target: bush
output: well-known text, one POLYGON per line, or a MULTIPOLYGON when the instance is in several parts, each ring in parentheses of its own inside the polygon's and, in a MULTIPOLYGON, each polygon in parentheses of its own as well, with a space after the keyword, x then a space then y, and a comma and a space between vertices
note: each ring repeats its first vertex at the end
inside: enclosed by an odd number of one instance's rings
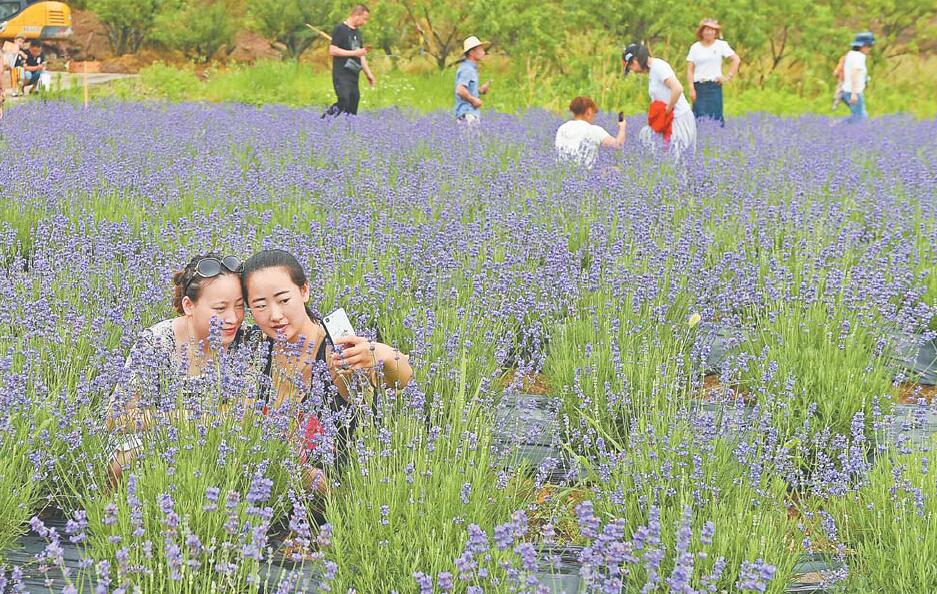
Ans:
POLYGON ((39 472, 30 456, 35 447, 33 440, 35 436, 29 433, 47 429, 48 422, 37 428, 31 426, 28 418, 12 417, 8 420, 8 424, 0 433, 0 457, 4 462, 0 467, 0 561, 7 549, 24 530, 26 521, 37 509, 41 492, 37 478, 39 472))
MULTIPOLYGON (((841 555, 849 561, 850 569, 844 591, 859 592, 889 591, 921 594, 932 592, 937 584, 937 570, 932 564, 918 562, 937 546, 934 527, 937 516, 937 488, 929 464, 930 453, 912 448, 890 449, 877 459, 865 482, 854 491, 830 503, 830 515, 826 517, 825 536, 841 555)), ((926 449, 934 447, 931 441, 926 449)))
POLYGON ((331 3, 311 0, 252 0, 248 10, 254 21, 253 25, 257 32, 283 45, 284 57, 296 59, 319 37, 305 25, 308 24, 321 25, 329 20, 331 3))
POLYGON ((199 82, 195 74, 190 70, 175 68, 162 63, 157 63, 141 71, 138 81, 138 92, 147 97, 155 97, 172 101, 178 101, 192 98, 193 90, 199 82))
POLYGON ((231 15, 224 4, 205 0, 199 0, 193 2, 180 4, 177 8, 164 11, 157 17, 152 36, 153 40, 169 49, 183 52, 188 58, 201 62, 207 62, 215 58, 222 48, 228 48, 229 53, 232 46, 234 27, 231 15))
POLYGON ((94 12, 107 29, 109 42, 113 52, 118 55, 138 51, 153 27, 155 19, 163 0, 89 0, 87 7, 94 12))

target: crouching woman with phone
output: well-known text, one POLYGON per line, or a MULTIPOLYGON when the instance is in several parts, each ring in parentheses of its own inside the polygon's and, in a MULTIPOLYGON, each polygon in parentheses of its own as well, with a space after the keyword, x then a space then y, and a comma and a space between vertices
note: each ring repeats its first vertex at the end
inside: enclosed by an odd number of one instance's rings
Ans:
POLYGON ((413 373, 408 357, 388 345, 357 336, 330 336, 323 321, 313 314, 308 305, 312 291, 305 272, 294 256, 282 250, 262 250, 243 264, 241 279, 243 293, 258 329, 266 340, 264 374, 269 381, 266 393, 266 410, 292 410, 304 404, 298 417, 301 436, 301 460, 304 464, 304 479, 307 488, 326 492, 328 487, 322 470, 308 464, 308 456, 322 448, 337 449, 342 446, 342 437, 334 423, 323 423, 319 416, 337 411, 352 400, 355 371, 361 369, 372 384, 380 379, 387 388, 401 389, 409 383, 413 373))
POLYGON ((617 135, 613 136, 603 128, 594 124, 598 109, 592 98, 579 96, 573 99, 568 109, 573 113, 573 119, 561 125, 556 132, 555 144, 558 160, 568 162, 575 162, 590 170, 597 158, 599 146, 617 149, 622 147, 626 138, 626 124, 623 113, 619 113, 617 135))

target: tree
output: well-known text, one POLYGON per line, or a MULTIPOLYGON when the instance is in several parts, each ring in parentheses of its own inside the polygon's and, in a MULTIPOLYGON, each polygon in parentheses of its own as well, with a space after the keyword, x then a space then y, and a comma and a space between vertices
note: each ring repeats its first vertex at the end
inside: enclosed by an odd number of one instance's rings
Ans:
POLYGON ((88 0, 88 7, 94 11, 106 29, 109 43, 113 52, 117 55, 138 51, 152 30, 156 16, 163 4, 162 0, 88 0))
POLYGON ((205 0, 193 0, 180 2, 163 10, 156 18, 155 26, 151 35, 152 39, 168 48, 182 51, 187 57, 203 62, 214 59, 222 47, 232 48, 234 25, 231 14, 224 3, 205 0))
POLYGON ((538 3, 530 3, 524 0, 480 0, 476 5, 471 20, 478 28, 478 34, 494 41, 501 50, 515 57, 527 56, 553 63, 558 59, 557 51, 565 40, 564 24, 566 15, 558 0, 549 0, 538 3))
POLYGON ((623 46, 634 41, 653 43, 665 43, 684 33, 686 28, 694 19, 699 20, 694 13, 688 12, 686 2, 682 0, 638 0, 628 3, 627 10, 621 10, 605 0, 568 0, 563 10, 570 15, 575 15, 573 19, 579 28, 592 28, 599 27, 607 31, 619 45, 623 46))
POLYGON ((260 34, 282 45, 284 57, 296 59, 317 39, 318 35, 305 25, 309 24, 319 27, 326 27, 326 33, 329 29, 328 24, 335 20, 339 8, 336 2, 325 0, 251 0, 247 11, 252 20, 252 26, 260 34))
POLYGON ((414 27, 408 16, 405 8, 401 2, 394 0, 384 0, 367 4, 371 10, 370 19, 366 27, 365 36, 366 43, 372 43, 383 50, 386 56, 397 58, 397 51, 409 32, 413 31, 414 27))
POLYGON ((434 0, 400 0, 407 17, 413 25, 420 37, 419 43, 423 50, 433 58, 440 70, 446 69, 451 57, 461 54, 463 39, 472 33, 473 25, 471 17, 478 12, 477 7, 479 0, 454 0, 447 2, 438 2, 434 0))
POLYGON ((760 73, 759 82, 763 83, 785 63, 792 64, 834 63, 849 46, 837 42, 842 33, 836 28, 834 13, 829 5, 819 5, 809 0, 789 0, 788 4, 781 5, 770 3, 751 3, 752 11, 747 18, 740 14, 738 26, 743 38, 751 39, 758 54, 766 57, 767 62, 760 73), (793 14, 811 15, 801 20, 792 19, 793 14))
POLYGON ((858 0, 845 6, 854 23, 865 22, 865 26, 859 28, 870 29, 879 34, 876 43, 878 51, 885 57, 896 57, 900 55, 917 52, 920 40, 934 40, 937 35, 937 3, 925 0, 858 0))

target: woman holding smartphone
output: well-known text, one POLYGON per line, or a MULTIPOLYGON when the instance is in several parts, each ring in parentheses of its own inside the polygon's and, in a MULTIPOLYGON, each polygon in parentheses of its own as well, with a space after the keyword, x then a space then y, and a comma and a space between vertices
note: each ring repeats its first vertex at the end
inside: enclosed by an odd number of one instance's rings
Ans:
MULTIPOLYGON (((308 400, 317 414, 301 415, 304 437, 304 457, 321 445, 328 445, 331 440, 318 415, 352 399, 355 371, 362 372, 373 385, 380 378, 386 387, 400 389, 409 383, 413 374, 408 357, 388 345, 356 336, 336 337, 333 344, 322 322, 307 306, 312 291, 305 272, 297 260, 287 252, 275 249, 260 251, 243 264, 241 279, 243 294, 257 326, 266 339, 266 353, 265 374, 269 380, 266 399, 268 408, 279 409, 304 403, 308 400)), ((320 469, 309 469, 306 478, 307 486, 325 491, 326 486, 320 469)))
POLYGON ((573 119, 566 122, 558 128, 555 139, 555 145, 557 156, 560 161, 577 163, 588 169, 592 169, 600 147, 617 149, 622 147, 626 138, 626 123, 622 113, 619 113, 617 136, 613 136, 603 128, 594 123, 599 108, 591 98, 581 96, 573 99, 570 104, 569 109, 573 115, 573 119))
POLYGON ((109 430, 119 430, 124 436, 111 459, 109 470, 113 481, 119 479, 123 469, 134 459, 143 443, 133 434, 150 429, 162 412, 170 408, 172 414, 185 416, 185 410, 176 408, 166 401, 175 392, 185 397, 200 390, 206 373, 221 354, 237 348, 243 341, 244 304, 239 275, 240 261, 237 257, 211 253, 195 257, 173 277, 173 307, 179 315, 158 323, 142 332, 131 349, 125 366, 129 380, 116 388, 111 398, 106 424, 109 430))

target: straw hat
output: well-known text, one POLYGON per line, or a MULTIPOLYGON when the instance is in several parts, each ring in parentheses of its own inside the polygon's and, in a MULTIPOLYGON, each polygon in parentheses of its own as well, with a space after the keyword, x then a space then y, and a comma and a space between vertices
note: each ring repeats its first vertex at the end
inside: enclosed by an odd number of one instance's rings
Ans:
POLYGON ((473 49, 479 46, 483 46, 487 49, 491 45, 490 42, 485 41, 481 41, 475 36, 470 36, 464 40, 463 45, 463 54, 466 54, 473 49))
POLYGON ((702 39, 702 32, 704 28, 711 28, 717 31, 717 35, 721 35, 721 26, 716 19, 706 18, 701 20, 698 27, 696 32, 696 36, 698 39, 702 39))

